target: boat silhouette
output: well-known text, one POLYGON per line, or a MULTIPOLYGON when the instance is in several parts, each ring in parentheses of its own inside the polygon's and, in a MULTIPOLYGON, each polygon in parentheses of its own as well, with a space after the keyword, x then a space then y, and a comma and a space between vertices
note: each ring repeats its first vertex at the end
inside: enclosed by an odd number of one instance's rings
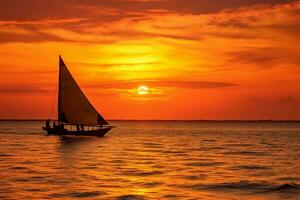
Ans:
POLYGON ((84 94, 68 69, 61 56, 59 56, 59 68, 58 101, 57 106, 58 112, 57 120, 51 121, 48 119, 43 127, 43 130, 47 131, 48 134, 59 135, 91 136, 96 136, 100 137, 104 136, 107 132, 113 128, 92 105, 84 94))

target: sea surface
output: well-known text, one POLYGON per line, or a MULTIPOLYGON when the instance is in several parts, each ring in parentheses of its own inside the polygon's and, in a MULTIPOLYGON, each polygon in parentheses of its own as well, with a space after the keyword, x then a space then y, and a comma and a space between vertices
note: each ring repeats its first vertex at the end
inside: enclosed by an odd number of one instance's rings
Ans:
POLYGON ((70 137, 48 136, 41 130, 43 122, 35 121, 0 121, 0 199, 102 199, 123 200, 166 199, 194 200, 209 199, 238 200, 242 199, 249 200, 300 199, 300 123, 294 122, 189 122, 135 121, 111 121, 117 128, 113 129, 104 138, 86 137, 70 137))

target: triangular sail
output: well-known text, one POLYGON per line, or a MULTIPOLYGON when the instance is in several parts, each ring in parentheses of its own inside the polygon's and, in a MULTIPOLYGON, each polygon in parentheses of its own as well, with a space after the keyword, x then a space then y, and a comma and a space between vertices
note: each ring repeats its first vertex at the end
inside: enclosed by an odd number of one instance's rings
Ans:
POLYGON ((102 117, 92 105, 81 90, 69 71, 66 66, 61 57, 59 57, 59 83, 58 106, 58 121, 76 125, 108 125, 107 121, 102 117))

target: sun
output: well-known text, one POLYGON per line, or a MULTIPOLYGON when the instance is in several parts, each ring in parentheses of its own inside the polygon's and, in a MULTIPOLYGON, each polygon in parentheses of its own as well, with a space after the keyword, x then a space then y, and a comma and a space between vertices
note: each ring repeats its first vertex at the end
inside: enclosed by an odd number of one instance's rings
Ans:
POLYGON ((150 94, 149 93, 149 88, 146 86, 139 86, 137 89, 137 94, 142 95, 150 94))

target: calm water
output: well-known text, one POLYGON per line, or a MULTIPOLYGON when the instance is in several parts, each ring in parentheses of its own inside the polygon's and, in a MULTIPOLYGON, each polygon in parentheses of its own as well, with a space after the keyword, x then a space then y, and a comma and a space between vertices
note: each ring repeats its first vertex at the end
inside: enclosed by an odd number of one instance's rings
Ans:
POLYGON ((116 121, 111 124, 119 126, 103 138, 85 138, 49 136, 45 136, 41 130, 42 122, 2 122, 0 124, 0 199, 130 199, 256 199, 300 199, 300 123, 280 123, 210 122, 127 122, 116 121))

